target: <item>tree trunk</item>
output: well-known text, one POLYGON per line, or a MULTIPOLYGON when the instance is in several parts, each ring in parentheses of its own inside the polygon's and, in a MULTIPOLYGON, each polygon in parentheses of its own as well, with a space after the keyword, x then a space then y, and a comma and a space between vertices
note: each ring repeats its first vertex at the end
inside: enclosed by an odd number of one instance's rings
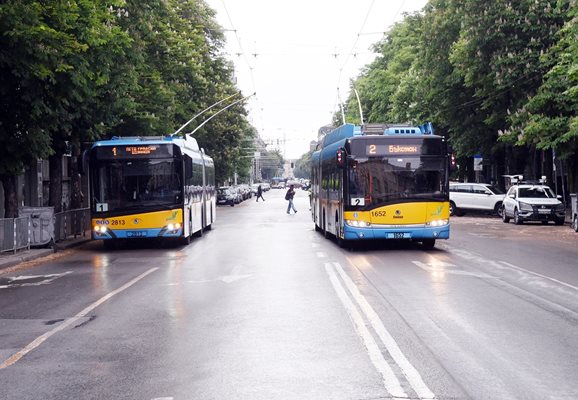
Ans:
POLYGON ((0 176, 0 181, 2 182, 4 193, 4 203, 5 213, 4 218, 14 218, 18 217, 18 210, 17 187, 17 176, 13 175, 8 175, 4 174, 0 176))
POLYGON ((80 154, 80 149, 78 145, 74 144, 72 148, 72 154, 71 161, 69 166, 70 176, 70 190, 71 198, 70 209, 77 209, 82 208, 83 204, 83 196, 81 184, 81 180, 78 168, 78 161, 80 154))
POLYGON ((62 211, 63 198, 62 193, 62 154, 55 154, 49 157, 50 180, 49 193, 49 206, 54 206, 54 212, 57 213, 62 211))

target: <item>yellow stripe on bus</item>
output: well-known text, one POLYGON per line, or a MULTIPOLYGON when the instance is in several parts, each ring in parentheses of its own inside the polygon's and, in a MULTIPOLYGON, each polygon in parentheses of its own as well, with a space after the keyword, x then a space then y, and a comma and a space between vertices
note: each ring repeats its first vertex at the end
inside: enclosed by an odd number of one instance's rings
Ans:
POLYGON ((183 223, 183 216, 182 209, 176 209, 172 210, 162 211, 147 213, 136 214, 106 218, 92 218, 92 226, 105 225, 109 229, 148 229, 161 228, 169 224, 183 223))
POLYGON ((421 224, 435 220, 444 219, 449 219, 449 202, 418 202, 414 203, 404 203, 384 206, 367 211, 352 211, 344 212, 344 220, 356 220, 370 222, 373 224, 392 225, 421 224))

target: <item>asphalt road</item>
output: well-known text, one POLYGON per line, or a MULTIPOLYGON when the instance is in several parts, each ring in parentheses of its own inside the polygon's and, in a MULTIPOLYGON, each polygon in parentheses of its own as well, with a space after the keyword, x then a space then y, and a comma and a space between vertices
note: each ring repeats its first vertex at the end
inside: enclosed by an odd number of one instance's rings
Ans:
POLYGON ((306 192, 298 191, 296 199, 297 214, 286 215, 282 190, 265 192, 265 203, 249 200, 235 207, 220 207, 213 229, 187 246, 169 245, 151 247, 145 242, 108 252, 95 242, 0 275, 0 399, 398 399, 577 399, 578 393, 578 237, 568 226, 532 224, 516 226, 488 216, 453 217, 451 240, 438 242, 433 251, 425 251, 417 244, 374 242, 345 251, 313 230, 306 192))

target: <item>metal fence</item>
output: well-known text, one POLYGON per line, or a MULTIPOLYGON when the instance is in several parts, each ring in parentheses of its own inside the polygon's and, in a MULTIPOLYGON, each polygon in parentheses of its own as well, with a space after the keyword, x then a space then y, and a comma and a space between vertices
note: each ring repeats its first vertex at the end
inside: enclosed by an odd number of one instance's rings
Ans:
POLYGON ((61 212, 54 215, 55 218, 54 241, 57 242, 71 237, 76 238, 79 236, 86 236, 87 232, 91 230, 90 223, 90 211, 88 207, 83 209, 77 209, 61 212))
POLYGON ((81 236, 86 236, 90 231, 90 213, 89 208, 80 209, 70 210, 54 214, 54 217, 47 220, 41 217, 32 217, 28 215, 24 217, 14 218, 0 219, 0 253, 9 251, 16 252, 17 250, 40 244, 45 244, 45 242, 39 243, 38 239, 44 236, 37 231, 50 224, 54 224, 54 236, 51 241, 56 242, 81 236), (32 227, 33 222, 37 228, 32 227))
POLYGON ((0 253, 10 251, 15 252, 20 249, 30 248, 30 240, 31 234, 30 223, 30 216, 16 218, 0 219, 0 253))

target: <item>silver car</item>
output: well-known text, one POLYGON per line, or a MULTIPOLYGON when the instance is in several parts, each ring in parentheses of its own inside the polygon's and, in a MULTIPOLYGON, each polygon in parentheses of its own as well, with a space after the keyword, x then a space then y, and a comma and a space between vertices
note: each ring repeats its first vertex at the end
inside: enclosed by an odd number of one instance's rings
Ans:
POLYGON ((540 221, 545 224, 552 220, 556 225, 563 225, 565 217, 565 206, 560 200, 562 196, 556 196, 549 186, 543 185, 521 184, 510 187, 503 202, 503 210, 502 219, 507 224, 512 217, 516 224, 521 224, 525 221, 540 221))

